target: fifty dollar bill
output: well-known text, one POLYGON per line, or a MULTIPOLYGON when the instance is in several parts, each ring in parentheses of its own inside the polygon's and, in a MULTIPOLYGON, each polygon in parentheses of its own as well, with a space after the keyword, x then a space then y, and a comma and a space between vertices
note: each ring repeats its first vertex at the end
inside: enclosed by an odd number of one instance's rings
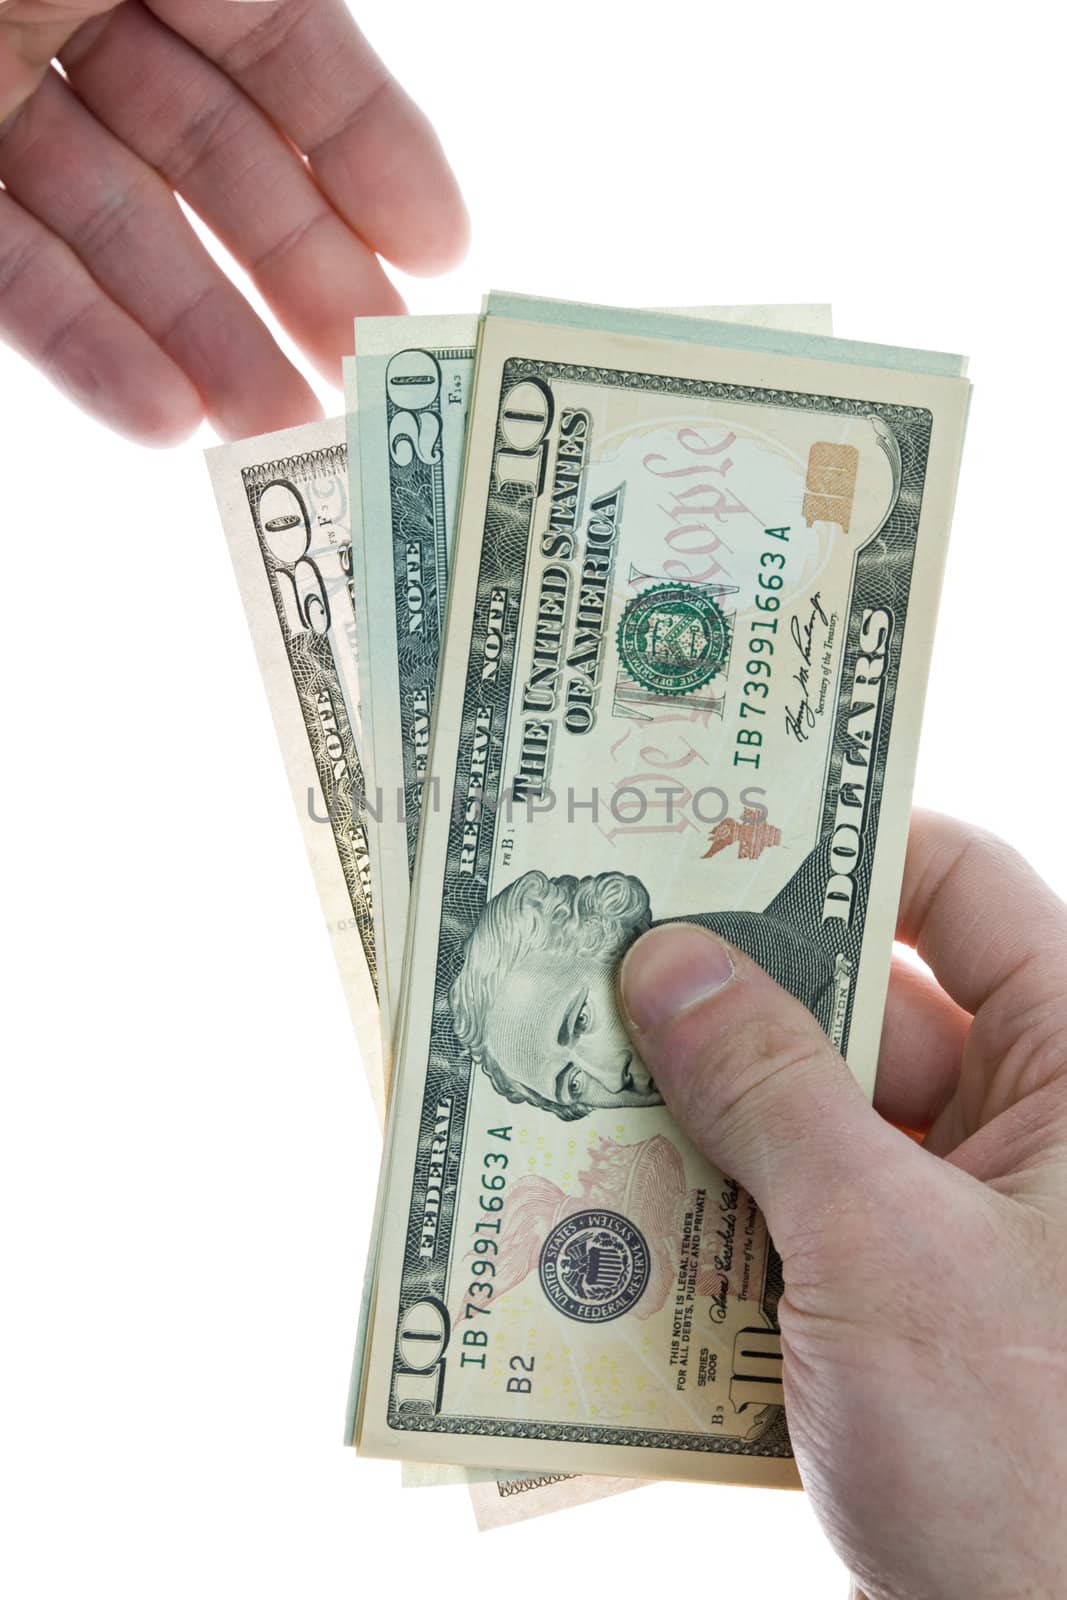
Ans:
POLYGON ((352 592, 353 557, 344 422, 324 421, 208 451, 209 468, 322 905, 376 1108, 383 1118, 386 1096, 375 990, 374 916, 364 798, 365 782, 357 735, 358 713, 352 592))

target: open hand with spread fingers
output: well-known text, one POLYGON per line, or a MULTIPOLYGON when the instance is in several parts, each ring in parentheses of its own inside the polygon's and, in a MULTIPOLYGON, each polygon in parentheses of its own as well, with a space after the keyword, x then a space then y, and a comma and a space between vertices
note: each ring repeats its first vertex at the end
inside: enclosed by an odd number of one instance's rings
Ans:
POLYGON ((69 397, 110 425, 148 444, 176 442, 206 418, 225 439, 268 431, 321 415, 314 395, 237 287, 216 264, 183 214, 178 195, 227 247, 280 321, 318 368, 337 382, 341 355, 352 350, 352 316, 399 313, 403 303, 379 264, 379 254, 409 273, 443 271, 466 249, 467 218, 457 186, 431 126, 366 43, 342 0, 0 0, 0 335, 44 370, 69 397))

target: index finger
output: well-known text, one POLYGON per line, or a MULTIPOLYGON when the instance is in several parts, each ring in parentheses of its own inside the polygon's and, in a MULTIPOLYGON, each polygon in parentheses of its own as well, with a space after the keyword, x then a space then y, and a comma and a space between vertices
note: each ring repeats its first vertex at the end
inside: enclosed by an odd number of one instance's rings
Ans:
POLYGON ((219 5, 216 0, 147 0, 153 13, 230 75, 306 156, 319 186, 346 221, 371 247, 408 272, 433 272, 454 264, 466 247, 468 223, 458 186, 430 123, 389 72, 357 28, 344 0, 277 0, 273 3, 219 5))
POLYGON ((971 825, 933 812, 916 811, 912 817, 897 927, 897 939, 915 948, 953 1000, 972 1014, 1025 966, 1046 977, 1050 987, 1061 993, 1067 962, 1067 907, 1011 845, 971 825))

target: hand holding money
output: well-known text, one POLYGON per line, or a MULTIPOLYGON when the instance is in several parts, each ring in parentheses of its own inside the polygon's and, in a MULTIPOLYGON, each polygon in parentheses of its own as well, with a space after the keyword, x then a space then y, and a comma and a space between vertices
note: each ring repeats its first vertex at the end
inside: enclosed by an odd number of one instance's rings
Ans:
POLYGON ((787 1415, 801 1475, 832 1542, 872 1595, 954 1600, 963 1595, 1059 1595, 1067 1575, 1062 1476, 1048 1469, 1061 1455, 1067 1402, 1067 1262, 1061 1245, 1067 1217, 1067 1025, 1067 909, 1011 850, 963 824, 920 813, 913 824, 896 933, 925 956, 934 977, 901 965, 890 993, 873 1110, 809 1014, 740 951, 727 949, 710 933, 677 926, 656 929, 630 949, 620 975, 622 1005, 635 1042, 676 1118, 709 1160, 734 1175, 758 1200, 782 1257, 785 1290, 779 1303, 787 1415), (885 1119, 929 1130, 923 1149, 885 1119))
MULTIPOLYGON (((492 296, 482 327, 400 994, 390 1131, 369 1280, 369 1314, 353 1393, 352 1434, 369 1453, 547 1474, 567 1471, 796 1484, 784 1413, 777 1317, 782 1272, 761 1215, 735 1178, 701 1159, 673 1125, 648 1065, 626 1038, 614 1004, 613 977, 627 945, 654 922, 697 922, 743 949, 806 1005, 869 1094, 873 1082, 905 834, 917 719, 967 399, 959 358, 685 318, 492 296)), ((385 432, 404 461, 437 435, 421 421, 440 385, 431 363, 395 357, 385 432)), ((371 658, 372 729, 378 726, 379 661, 371 658)))
POLYGON ((1043 1015, 1065 940, 1063 908, 1003 851, 933 818, 914 833, 897 936, 920 945, 943 987, 895 965, 871 1110, 921 692, 967 391, 956 359, 777 333, 495 297, 489 318, 368 323, 350 386, 348 498, 339 424, 220 450, 211 465, 299 802, 308 793, 309 846, 363 1042, 374 982, 397 1071, 351 1426, 366 1450, 481 1472, 484 1526, 660 1474, 806 1483, 842 1555, 873 1594, 975 1592, 998 1567, 984 1548, 958 1560, 977 1485, 997 1507, 989 1532, 1004 1570, 1046 1580, 1064 1554, 1020 1523, 1003 1447, 952 1485, 1006 1410, 1025 1432, 1033 1472, 1054 1446, 1055 1322, 1062 1272, 1040 1233, 1064 1204, 1053 1174, 1065 1129, 1062 1084, 1020 1099, 1004 1064, 1044 1059, 1045 1036, 1010 1030, 1011 1017, 1043 1015), (1001 930, 1002 971, 989 952, 980 911, 1001 930), (1054 954, 1042 979, 1022 934, 1054 954), (1013 1324, 990 1293, 988 1274, 1008 1288, 1013 1324), (882 1119, 929 1131, 926 1151, 882 1119), (975 899, 999 867, 1004 898, 975 899), (1024 1192, 1021 1172, 1053 1173, 1024 1192))

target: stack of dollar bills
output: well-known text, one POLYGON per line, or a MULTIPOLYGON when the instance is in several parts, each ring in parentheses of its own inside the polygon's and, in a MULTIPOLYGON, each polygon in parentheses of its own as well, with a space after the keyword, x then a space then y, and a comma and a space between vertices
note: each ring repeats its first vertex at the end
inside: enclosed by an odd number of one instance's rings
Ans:
POLYGON ((831 338, 828 307, 789 306, 641 312, 491 294, 483 315, 360 319, 346 377, 347 416, 210 451, 210 469, 367 1073, 387 1134, 349 1409, 348 1440, 368 1455, 402 1459, 409 1482, 470 1481, 484 1526, 667 1476, 781 1486, 796 1483, 781 1384, 780 1264, 751 1197, 701 1158, 676 1128, 619 1022, 612 985, 622 951, 651 923, 681 918, 713 928, 754 956, 811 1009, 869 1094, 873 1088, 924 690, 969 396, 961 357, 831 338))

